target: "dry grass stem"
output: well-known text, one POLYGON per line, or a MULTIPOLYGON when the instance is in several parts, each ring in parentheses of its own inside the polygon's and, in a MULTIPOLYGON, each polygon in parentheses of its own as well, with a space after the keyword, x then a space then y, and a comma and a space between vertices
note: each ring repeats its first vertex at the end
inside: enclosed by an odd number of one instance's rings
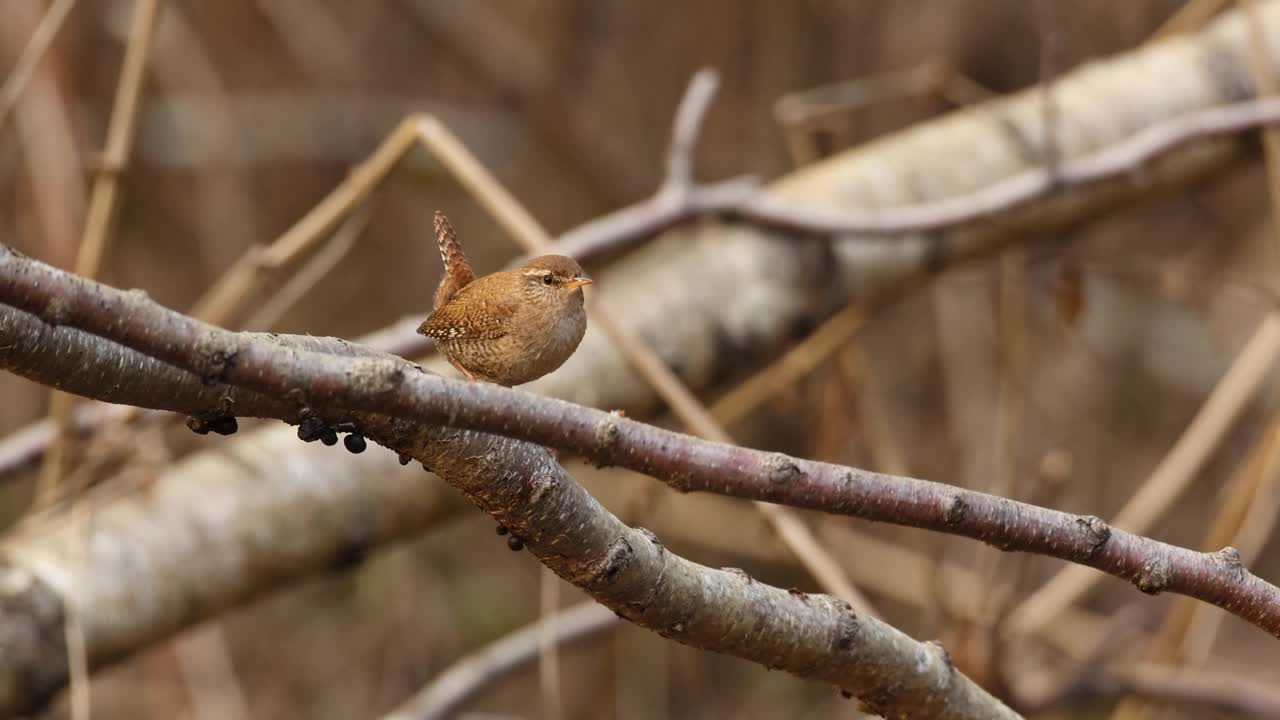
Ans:
POLYGON ((4 128, 7 119, 33 75, 38 64, 75 4, 75 0, 54 0, 45 13, 21 54, 13 69, 0 88, 0 131, 4 128))
MULTIPOLYGON (((1144 533, 1177 501, 1263 383, 1280 353, 1280 312, 1271 312, 1265 318, 1169 452, 1111 522, 1112 526, 1136 533, 1144 533)), ((1010 615, 1009 630, 1019 634, 1037 634, 1065 608, 1073 604, 1090 591, 1104 576, 1087 568, 1069 565, 1019 604, 1010 615)))
MULTIPOLYGON (((110 234, 118 199, 119 177, 128 162, 135 134, 137 113, 144 83, 148 56, 151 48, 160 7, 160 0, 138 0, 135 6, 129 38, 113 105, 104 148, 92 187, 86 219, 75 268, 78 275, 96 277, 110 234)), ((50 414, 56 428, 54 441, 42 467, 37 489, 36 506, 44 505, 58 497, 67 459, 68 441, 67 425, 74 401, 71 396, 53 390, 50 396, 50 414)))

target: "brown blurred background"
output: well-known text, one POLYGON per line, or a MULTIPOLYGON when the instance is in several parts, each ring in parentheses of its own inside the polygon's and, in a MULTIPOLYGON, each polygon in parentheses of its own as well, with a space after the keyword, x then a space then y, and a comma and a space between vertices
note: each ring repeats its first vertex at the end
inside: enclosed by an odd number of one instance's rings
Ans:
MULTIPOLYGON (((410 111, 440 116, 553 233, 649 195, 659 183, 673 112, 693 71, 708 65, 722 72, 722 85, 699 144, 697 172, 707 180, 747 172, 775 178, 794 167, 773 107, 787 93, 936 64, 974 88, 1001 94, 1033 85, 1043 74, 1046 36, 1054 73, 1140 45, 1185 3, 1181 0, 1079 0, 1036 4, 1015 0, 952 0, 640 3, 614 0, 416 0, 360 3, 245 0, 164 3, 114 234, 99 277, 114 286, 143 288, 168 307, 187 308, 249 245, 271 241, 319 201, 410 111)), ((1275 261, 1261 159, 1256 157, 1226 177, 1057 237, 1033 238, 1025 245, 1026 367, 1013 463, 1022 499, 1107 516, 1122 504, 1175 440, 1271 301, 1263 270, 1275 261)), ((510 553, 481 513, 464 511, 448 527, 237 611, 222 622, 235 678, 254 718, 360 718, 386 712, 463 654, 538 617, 540 567, 527 553, 510 553)), ((999 258, 960 267, 875 315, 861 335, 877 402, 910 474, 980 487, 999 461, 991 439, 1002 367, 999 350, 999 258)), ((92 172, 109 117, 133 3, 85 0, 77 5, 0 138, 0 236, 41 260, 72 268, 92 172)), ((440 167, 419 151, 377 191, 368 226, 341 264, 273 326, 280 331, 354 337, 426 309, 440 268, 429 226, 435 208, 448 211, 479 271, 496 270, 518 250, 440 167)), ((565 653, 562 685, 566 717, 858 718, 856 705, 823 686, 683 647, 626 626, 565 653)), ((709 566, 740 566, 770 584, 814 589, 758 518, 730 500, 651 493, 652 480, 574 471, 624 521, 641 513, 669 546, 709 566)), ((848 464, 874 466, 877 440, 849 366, 837 359, 734 430, 740 442, 848 464)), ((194 717, 190 665, 166 643, 95 677, 94 711, 98 718, 194 717)), ((1152 535, 1197 547, 1225 482, 1261 434, 1267 408, 1260 401, 1214 454, 1189 498, 1152 535)), ((952 618, 937 596, 906 604, 870 590, 888 619, 917 638, 941 637, 965 669, 978 676, 990 650, 980 632, 952 618)), ((994 555, 972 543, 893 528, 869 530, 904 547, 1032 587, 1062 565, 1055 561, 994 555)), ((825 142, 834 151, 952 109, 955 101, 920 93, 847 113, 825 142)), ((1279 683, 1273 638, 1228 618, 1210 657, 1215 668, 1244 667, 1279 683)), ((479 717, 542 717, 536 667, 494 685, 467 707, 479 717)), ((10 375, 0 376, 0 436, 43 416, 49 392, 10 375)), ((0 0, 0 76, 11 66, 45 10, 35 0, 0 0)), ((1143 628, 1154 630, 1168 604, 1109 579, 1088 605, 1100 618, 1136 603, 1143 628)), ((848 519, 819 518, 819 534, 848 562, 885 563, 884 574, 904 572, 883 557, 851 557, 838 532, 848 519)), ((5 482, 5 516, 17 515, 30 499, 34 470, 5 482)), ((1107 703, 1061 711, 1060 717, 1107 717, 1107 703)), ((1273 547, 1253 569, 1265 578, 1280 571, 1273 547)), ((577 601, 581 594, 565 584, 559 601, 577 601)))

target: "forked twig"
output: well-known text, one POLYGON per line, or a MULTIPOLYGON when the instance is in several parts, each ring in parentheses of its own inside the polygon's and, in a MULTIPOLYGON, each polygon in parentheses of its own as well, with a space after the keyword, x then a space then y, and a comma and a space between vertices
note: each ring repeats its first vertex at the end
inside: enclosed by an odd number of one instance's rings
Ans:
POLYGON ((695 185, 679 203, 662 203, 653 198, 577 228, 562 237, 560 251, 582 260, 617 251, 696 216, 715 214, 791 232, 796 238, 873 240, 960 228, 1030 204, 1056 192, 1090 186, 1130 174, 1174 149, 1195 141, 1237 133, 1243 130, 1280 123, 1280 98, 1266 98, 1198 111, 1146 127, 1126 139, 1086 156, 1062 160, 1052 172, 1041 165, 967 194, 923 204, 874 209, 836 208, 801 204, 759 187, 752 178, 736 179, 705 185, 695 185))

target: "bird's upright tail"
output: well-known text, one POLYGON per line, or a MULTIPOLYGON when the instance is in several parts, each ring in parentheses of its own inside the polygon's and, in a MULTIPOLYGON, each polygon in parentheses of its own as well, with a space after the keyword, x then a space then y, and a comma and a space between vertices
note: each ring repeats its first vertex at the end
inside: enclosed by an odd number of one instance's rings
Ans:
POLYGON ((465 254, 457 238, 455 230, 444 213, 437 210, 434 215, 434 226, 444 270, 441 280, 434 297, 434 308, 438 309, 448 302, 460 289, 476 278, 465 254))

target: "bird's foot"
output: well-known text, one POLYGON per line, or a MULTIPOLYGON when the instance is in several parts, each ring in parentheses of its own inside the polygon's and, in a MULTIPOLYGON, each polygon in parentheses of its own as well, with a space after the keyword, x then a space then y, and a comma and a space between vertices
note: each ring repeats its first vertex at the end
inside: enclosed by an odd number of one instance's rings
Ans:
POLYGON ((451 365, 456 369, 468 380, 475 382, 477 379, 472 373, 451 357, 446 356, 451 365))

